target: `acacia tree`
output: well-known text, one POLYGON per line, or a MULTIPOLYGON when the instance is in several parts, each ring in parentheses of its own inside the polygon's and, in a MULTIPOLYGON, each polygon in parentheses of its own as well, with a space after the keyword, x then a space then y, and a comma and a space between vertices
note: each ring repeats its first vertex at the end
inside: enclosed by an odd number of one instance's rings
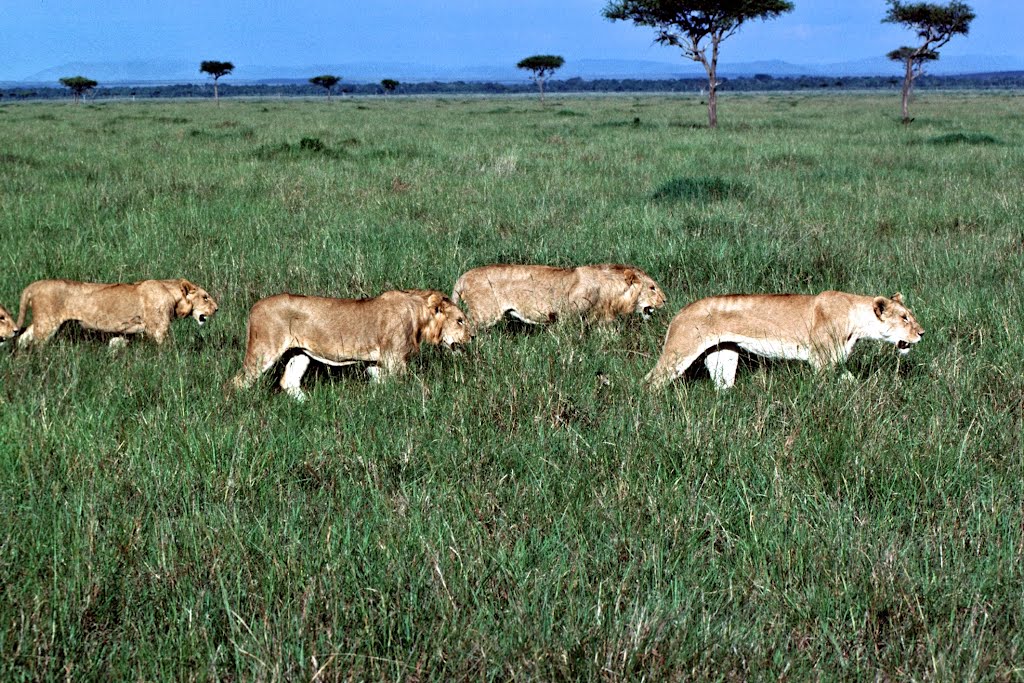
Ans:
POLYGON ((531 79, 539 86, 540 99, 542 103, 544 100, 544 84, 546 79, 550 76, 559 68, 564 65, 564 58, 557 55, 535 55, 523 59, 516 64, 517 68, 527 70, 532 72, 531 79))
POLYGON ((74 102, 78 104, 83 94, 88 91, 94 88, 98 85, 97 81, 79 75, 77 76, 60 78, 59 82, 72 91, 74 98, 74 102))
POLYGON ((309 82, 314 85, 322 87, 326 90, 328 100, 330 100, 331 90, 341 79, 340 77, 328 74, 324 74, 310 78, 309 82))
POLYGON ((793 9, 793 3, 786 0, 611 0, 601 12, 609 20, 629 20, 640 26, 649 26, 656 30, 655 42, 680 48, 684 56, 703 65, 708 75, 708 119, 710 128, 717 128, 717 69, 721 42, 736 33, 743 24, 753 20, 774 18, 793 9))
POLYGON ((219 78, 229 74, 233 71, 234 67, 233 63, 211 60, 207 61, 202 61, 200 65, 200 72, 210 75, 214 81, 214 90, 215 100, 219 105, 218 82, 219 78))
POLYGON ((901 24, 914 31, 921 41, 917 47, 904 46, 888 53, 886 57, 904 65, 904 79, 902 89, 902 119, 905 124, 909 122, 909 102, 913 81, 924 72, 924 63, 939 59, 937 49, 945 45, 956 35, 966 35, 975 14, 967 4, 955 0, 947 5, 926 2, 904 3, 897 0, 888 0, 889 9, 882 22, 901 24))
POLYGON ((384 78, 380 83, 381 87, 382 87, 386 94, 395 92, 400 84, 399 81, 388 78, 384 78))

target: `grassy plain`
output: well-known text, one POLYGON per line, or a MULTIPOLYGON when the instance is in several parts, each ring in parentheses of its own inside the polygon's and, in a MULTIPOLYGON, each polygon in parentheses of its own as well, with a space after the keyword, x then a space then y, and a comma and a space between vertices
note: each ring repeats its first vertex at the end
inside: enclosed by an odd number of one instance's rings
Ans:
POLYGON ((44 350, 0 356, 0 679, 294 680, 373 679, 1019 679, 1024 658, 1024 506, 1022 266, 1024 262, 1024 98, 1014 95, 929 94, 913 103, 914 123, 900 126, 895 96, 726 96, 715 132, 696 98, 636 97, 521 99, 388 99, 12 105, 0 107, 0 302, 14 310, 21 287, 44 276, 106 281, 185 276, 211 290, 222 310, 204 329, 180 320, 163 348, 137 341, 118 354, 72 329, 44 350), (405 380, 372 386, 356 373, 318 372, 311 377, 307 404, 295 404, 266 381, 236 397, 221 390, 241 362, 246 312, 257 299, 280 291, 361 297, 394 287, 449 288, 463 269, 499 262, 633 262, 660 281, 671 302, 657 319, 622 321, 610 331, 586 331, 573 322, 535 331, 502 326, 480 336, 462 357, 428 349, 405 380), (832 288, 877 295, 901 291, 929 334, 910 356, 864 341, 849 363, 857 382, 815 376, 806 364, 741 368, 734 391, 718 395, 705 377, 650 395, 638 383, 656 359, 669 317, 695 297, 739 291, 815 292, 832 288))

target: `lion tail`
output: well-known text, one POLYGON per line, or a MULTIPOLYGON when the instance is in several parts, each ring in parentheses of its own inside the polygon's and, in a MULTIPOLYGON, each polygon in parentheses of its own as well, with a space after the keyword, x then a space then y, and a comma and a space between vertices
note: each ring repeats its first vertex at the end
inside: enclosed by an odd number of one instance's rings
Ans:
POLYGON ((454 285, 451 296, 451 299, 454 304, 459 305, 461 298, 461 294, 464 284, 463 279, 461 276, 454 285))
POLYGON ((28 311, 32 306, 32 292, 33 288, 31 284, 22 291, 20 300, 18 317, 16 325, 19 330, 23 330, 28 311))

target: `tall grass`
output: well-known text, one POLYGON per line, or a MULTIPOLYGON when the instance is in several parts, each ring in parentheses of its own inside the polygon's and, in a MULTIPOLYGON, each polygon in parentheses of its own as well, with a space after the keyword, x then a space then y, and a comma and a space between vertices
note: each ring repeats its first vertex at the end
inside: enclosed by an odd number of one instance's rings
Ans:
POLYGON ((720 130, 703 129, 704 109, 696 99, 649 97, 503 99, 276 100, 85 105, 24 104, 0 106, 0 230, 3 238, 0 302, 14 309, 21 287, 42 277, 113 281, 185 276, 210 290, 222 306, 206 328, 178 321, 163 348, 140 340, 118 354, 72 328, 45 349, 0 355, 0 679, 558 679, 769 678, 1000 679, 1020 677, 1022 601, 1022 266, 1024 262, 1024 120, 1017 95, 928 94, 915 102, 915 123, 903 127, 891 97, 851 96, 736 96, 723 103, 720 130), (426 349, 403 380, 372 386, 358 373, 321 370, 310 376, 309 402, 297 405, 265 382, 238 396, 221 388, 240 366, 246 314, 255 300, 280 291, 363 297, 397 286, 447 289, 468 267, 501 262, 635 262, 661 283, 671 301, 660 317, 590 331, 571 321, 537 331, 504 326, 482 334, 462 357, 426 349), (850 362, 856 383, 817 376, 803 364, 750 364, 727 394, 702 377, 650 395, 638 383, 656 359, 668 319, 692 299, 725 292, 832 290, 903 295, 929 334, 911 355, 863 342, 850 362))

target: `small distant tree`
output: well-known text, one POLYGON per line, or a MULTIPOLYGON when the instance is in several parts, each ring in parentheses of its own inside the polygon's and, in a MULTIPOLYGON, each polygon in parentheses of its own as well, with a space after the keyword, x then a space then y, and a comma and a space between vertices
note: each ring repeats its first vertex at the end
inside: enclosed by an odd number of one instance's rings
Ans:
POLYGON ((326 90, 328 100, 330 100, 331 90, 341 79, 340 77, 328 74, 323 74, 325 75, 316 76, 309 79, 310 83, 317 86, 322 87, 326 90))
POLYGON ((971 21, 977 16, 967 4, 955 0, 946 5, 926 2, 904 3, 899 0, 888 0, 889 10, 881 22, 901 24, 915 32, 921 42, 916 47, 904 46, 888 53, 886 57, 904 65, 904 76, 902 90, 902 119, 905 124, 909 122, 909 100, 914 80, 924 73, 924 67, 927 62, 937 60, 939 56, 937 49, 948 43, 955 35, 967 35, 971 21))
POLYGON ((558 69, 564 65, 564 58, 557 55, 535 55, 525 58, 517 63, 517 68, 527 70, 532 72, 531 79, 539 86, 540 99, 542 103, 544 100, 544 86, 546 79, 550 76, 558 69))
POLYGON ((653 27, 657 33, 655 41, 661 44, 679 47, 686 58, 703 64, 708 76, 708 116, 710 128, 717 128, 717 68, 721 42, 736 33, 745 22, 773 18, 793 10, 793 3, 786 0, 612 0, 601 12, 609 20, 631 20, 635 25, 653 27))
POLYGON ((98 85, 97 81, 79 75, 77 76, 59 78, 61 84, 70 89, 73 94, 75 104, 79 103, 83 94, 94 88, 98 85))
POLYGON ((219 78, 229 74, 234 70, 234 63, 210 60, 208 61, 202 61, 200 65, 200 72, 210 75, 214 81, 214 90, 215 100, 219 104, 218 82, 219 78))
POLYGON ((386 94, 393 93, 395 92, 400 84, 397 80, 388 78, 382 80, 380 84, 386 94))

